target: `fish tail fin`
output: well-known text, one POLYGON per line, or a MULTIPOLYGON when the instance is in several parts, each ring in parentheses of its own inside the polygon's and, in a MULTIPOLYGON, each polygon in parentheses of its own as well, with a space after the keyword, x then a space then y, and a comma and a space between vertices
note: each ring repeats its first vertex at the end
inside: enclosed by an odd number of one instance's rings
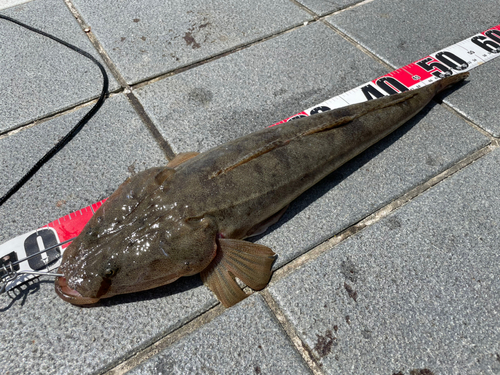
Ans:
POLYGON ((229 307, 239 302, 248 296, 238 285, 235 279, 235 276, 252 289, 257 290, 263 289, 268 283, 272 273, 271 268, 276 258, 275 254, 272 250, 265 246, 241 240, 229 239, 219 239, 219 244, 216 256, 209 266, 201 272, 201 277, 205 285, 213 291, 224 306, 229 307))

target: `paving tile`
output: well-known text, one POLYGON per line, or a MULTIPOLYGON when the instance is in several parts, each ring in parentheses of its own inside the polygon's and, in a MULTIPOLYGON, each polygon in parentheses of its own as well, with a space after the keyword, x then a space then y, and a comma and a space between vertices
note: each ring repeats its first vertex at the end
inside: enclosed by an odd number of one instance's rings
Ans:
POLYGON ((323 255, 272 286, 270 292, 303 339, 321 363, 326 373, 377 374, 415 374, 411 370, 431 370, 427 374, 495 374, 500 372, 500 334, 498 328, 498 313, 500 309, 500 258, 498 250, 500 223, 498 219, 500 182, 497 177, 500 172, 500 150, 496 149, 490 154, 444 181, 384 219, 333 248, 323 255))
MULTIPOLYGON (((485 0, 474 2, 463 0, 456 1, 451 4, 444 0, 423 3, 417 0, 409 0, 402 3, 392 0, 377 0, 335 15, 329 16, 326 20, 395 68, 401 67, 498 24, 500 17, 500 9, 496 0, 485 0)), ((456 93, 447 100, 469 118, 475 120, 479 126, 496 136, 500 136, 500 125, 497 120, 500 115, 500 108, 493 103, 498 91, 496 85, 499 69, 498 61, 489 62, 471 72, 471 84, 467 89, 456 93)))
POLYGON ((183 278, 171 285, 140 293, 115 297, 109 300, 104 300, 100 306, 88 308, 75 307, 59 298, 54 291, 53 281, 45 280, 31 286, 15 296, 0 295, 0 348, 2 355, 0 359, 0 373, 9 375, 24 374, 86 374, 99 373, 155 341, 198 315, 215 304, 216 300, 208 289, 202 285, 199 277, 183 278))
POLYGON ((223 52, 240 45, 248 43, 289 28, 312 18, 309 14, 287 0, 258 0, 250 2, 243 2, 236 0, 214 1, 170 1, 166 3, 160 0, 149 1, 147 7, 140 1, 122 2, 112 7, 106 2, 95 0, 74 0, 75 5, 94 32, 128 83, 139 81, 223 52))
MULTIPOLYGON (((124 96, 120 93, 107 100, 102 108, 77 136, 50 161, 22 188, 0 208, 0 221, 2 225, 0 236, 0 243, 19 235, 109 196, 131 173, 140 171, 153 166, 166 164, 166 159, 154 140, 124 96)), ((20 131, 13 135, 0 139, 0 195, 5 194, 9 188, 33 166, 60 138, 66 134, 90 108, 86 107, 20 131)))
POLYGON ((129 374, 276 374, 309 374, 310 372, 281 327, 272 314, 260 295, 253 295, 198 330, 169 347, 159 354, 128 373, 129 374))
POLYGON ((353 5, 360 2, 360 0, 334 0, 336 1, 328 0, 298 0, 298 2, 305 6, 309 9, 321 16, 325 15, 332 12, 340 10, 353 5))
MULTIPOLYGON (((0 133, 87 101, 98 96, 102 89, 102 76, 100 70, 88 59, 54 41, 5 20, 0 19, 0 87, 2 87, 2 100, 0 100, 0 133)), ((2 14, 8 16, 51 34, 84 50, 97 58, 98 54, 64 3, 59 0, 36 0, 1 11, 2 14)), ((110 90, 120 87, 109 72, 110 90)))
MULTIPOLYGON (((164 135, 177 151, 202 151, 280 120, 384 73, 371 60, 320 23, 316 23, 225 58, 155 83, 135 91, 145 108, 164 135), (343 55, 343 62, 333 59, 332 55, 343 55), (284 62, 281 56, 290 56, 284 62), (270 59, 263 62, 262 55, 270 59), (293 54, 298 49, 302 54, 293 54)), ((357 221, 481 147, 485 146, 489 141, 459 118, 439 106, 435 106, 384 141, 347 165, 318 185, 293 204, 278 225, 259 242, 272 247, 279 255, 276 267, 281 265, 357 221)))

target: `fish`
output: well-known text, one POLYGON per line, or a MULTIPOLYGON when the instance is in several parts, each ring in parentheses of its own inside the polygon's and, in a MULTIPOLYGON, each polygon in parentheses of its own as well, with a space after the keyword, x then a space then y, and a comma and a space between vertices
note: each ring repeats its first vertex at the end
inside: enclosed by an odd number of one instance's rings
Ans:
POLYGON ((64 300, 76 305, 90 305, 112 296, 146 290, 171 283, 183 276, 200 274, 203 282, 227 308, 249 296, 239 285, 237 279, 253 290, 258 291, 266 287, 272 275, 272 267, 277 256, 269 247, 244 240, 263 232, 279 220, 291 202, 332 172, 404 124, 428 104, 435 95, 449 86, 466 78, 468 72, 444 78, 422 88, 332 110, 263 129, 220 145, 202 153, 180 153, 165 166, 151 168, 126 179, 98 210, 64 252, 55 283, 56 293, 64 300))

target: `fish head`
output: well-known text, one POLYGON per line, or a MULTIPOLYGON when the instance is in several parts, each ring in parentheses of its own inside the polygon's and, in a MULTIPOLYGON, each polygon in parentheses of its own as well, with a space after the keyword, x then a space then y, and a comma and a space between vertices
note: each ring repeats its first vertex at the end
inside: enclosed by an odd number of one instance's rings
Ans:
POLYGON ((98 210, 89 221, 80 234, 65 250, 58 272, 63 275, 56 279, 55 288, 58 295, 66 301, 78 305, 93 304, 103 298, 150 289, 173 282, 182 276, 188 276, 201 272, 214 259, 217 247, 216 240, 217 229, 214 221, 209 217, 185 217, 186 208, 175 202, 162 202, 162 198, 168 189, 163 187, 155 177, 159 172, 155 168, 141 173, 125 181, 98 210))

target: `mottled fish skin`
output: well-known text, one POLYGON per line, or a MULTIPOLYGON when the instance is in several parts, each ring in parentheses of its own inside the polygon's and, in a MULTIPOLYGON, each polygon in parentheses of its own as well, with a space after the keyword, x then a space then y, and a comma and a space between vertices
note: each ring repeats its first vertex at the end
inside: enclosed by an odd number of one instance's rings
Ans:
POLYGON ((270 277, 274 253, 266 247, 241 240, 265 229, 279 218, 291 201, 336 169, 399 127, 419 112, 439 92, 448 86, 465 78, 469 74, 465 73, 443 79, 423 88, 326 112, 262 130, 229 142, 201 154, 182 154, 165 167, 151 168, 126 180, 101 207, 65 252, 59 270, 64 276, 56 279, 56 291, 64 300, 76 304, 89 304, 114 295, 149 289, 172 282, 180 277, 201 273, 204 281, 227 307, 246 297, 234 281, 234 275, 256 290, 265 287, 270 277))

